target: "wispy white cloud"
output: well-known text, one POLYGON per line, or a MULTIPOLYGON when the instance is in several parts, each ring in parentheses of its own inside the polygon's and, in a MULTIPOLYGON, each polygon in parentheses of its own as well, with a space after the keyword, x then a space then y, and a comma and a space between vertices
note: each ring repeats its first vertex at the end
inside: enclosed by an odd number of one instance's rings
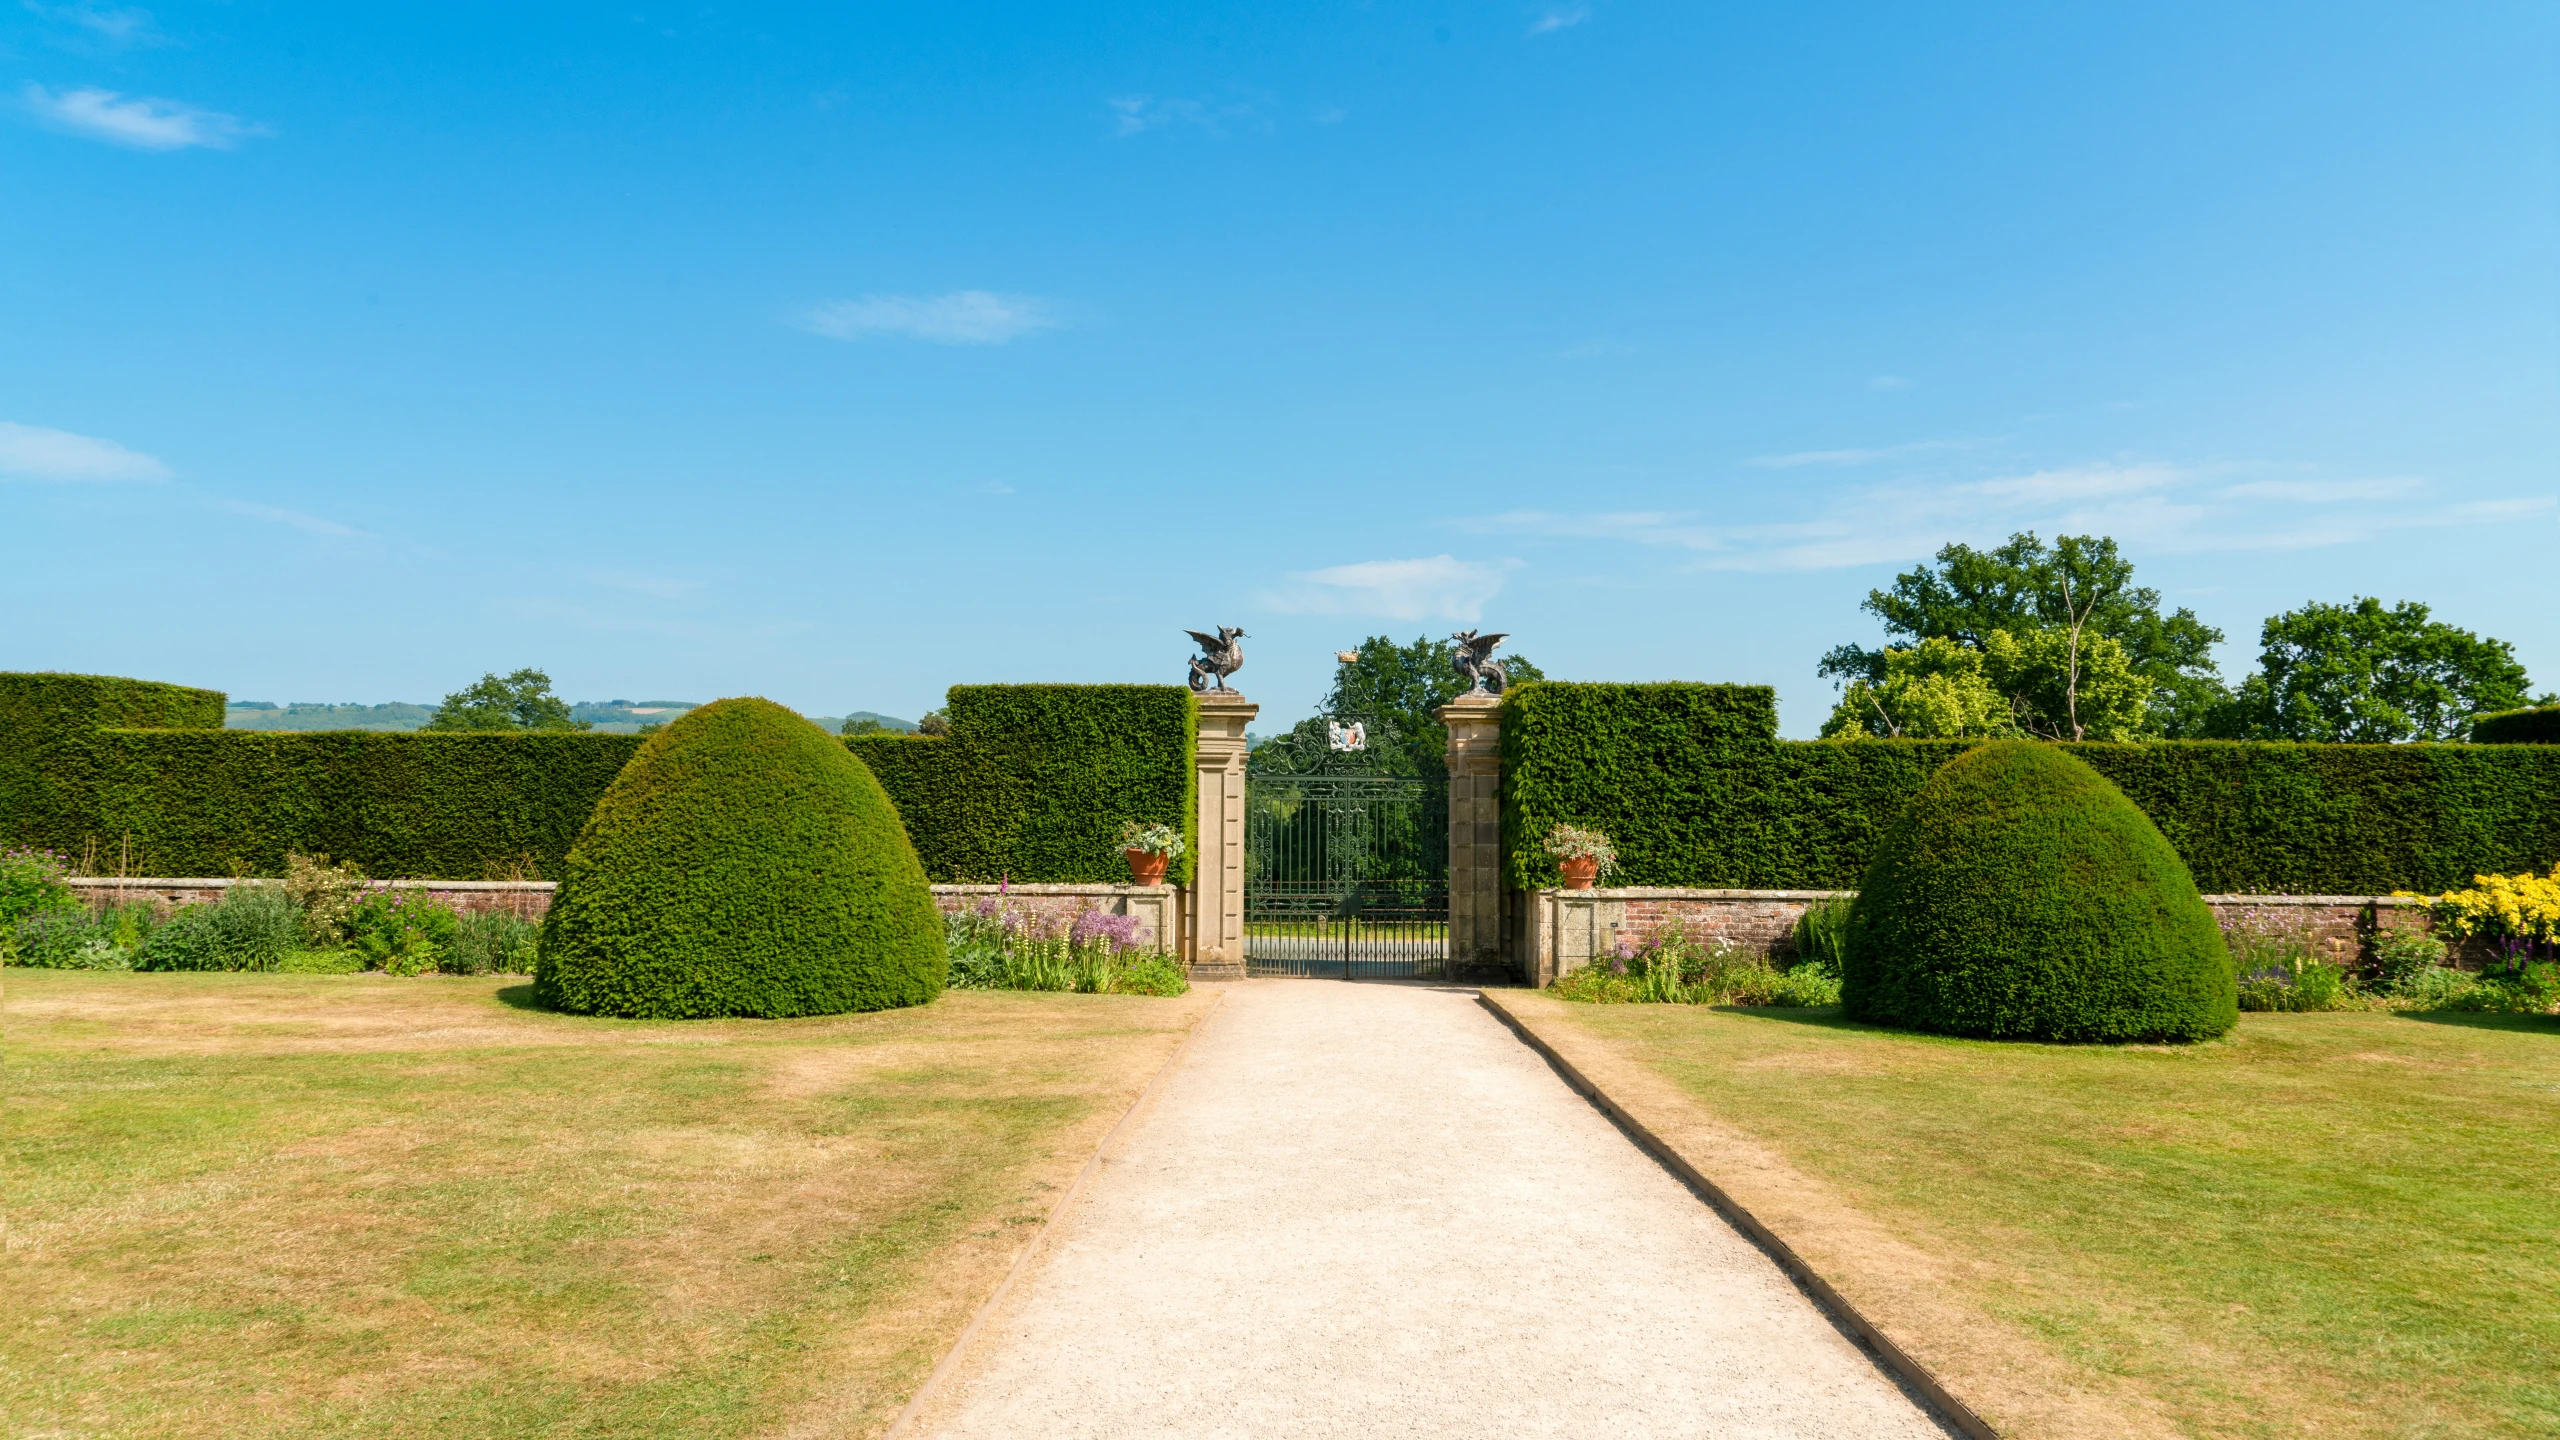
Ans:
POLYGON ((1058 327, 1062 322, 1051 305, 1034 297, 970 290, 935 296, 876 295, 818 305, 791 319, 800 328, 828 338, 851 341, 882 336, 903 336, 946 345, 1001 345, 1030 332, 1058 327))
POLYGON ((2409 528, 2502 523, 2560 513, 2560 497, 2538 496, 2431 506, 2422 502, 2424 484, 2405 480, 2234 479, 2234 472, 2256 467, 2113 460, 1952 482, 1914 478, 1854 487, 1829 496, 1810 519, 1762 524, 1715 523, 1693 512, 1637 510, 1561 513, 1518 511, 1460 522, 1469 531, 1693 551, 1697 568, 1755 571, 1819 570, 1916 560, 1953 541, 1985 545, 2023 528, 2047 534, 2100 533, 2158 550, 2194 552, 2295 550, 2361 542, 2409 528))
POLYGON ((1434 618, 1471 622, 1480 620, 1483 606, 1502 590, 1518 560, 1466 561, 1443 554, 1427 558, 1372 560, 1289 575, 1287 584, 1256 597, 1261 608, 1288 613, 1368 615, 1406 621, 1434 618))
POLYGON ((1907 388, 1914 383, 1907 378, 1890 374, 1883 374, 1872 377, 1867 383, 1870 389, 1889 390, 1907 388))
POLYGON ((334 538, 374 538, 371 532, 302 512, 221 497, 211 497, 215 507, 229 513, 285 526, 311 534, 334 538))
POLYGON ((1877 448, 1810 451, 1752 457, 1742 462, 1753 467, 1782 469, 1808 466, 1857 466, 1900 457, 1936 451, 1959 451, 1979 448, 1998 442, 1978 439, 1961 439, 1912 442, 1877 448))
POLYGON ((1586 5, 1550 7, 1528 26, 1527 35, 1536 36, 1580 25, 1590 18, 1590 8, 1586 5))
POLYGON ((166 481, 173 475, 169 467, 153 456, 128 449, 112 441, 44 427, 0 421, 0 476, 18 479, 65 482, 166 481))
POLYGON ((1320 106, 1310 111, 1309 118, 1312 123, 1319 125, 1332 125, 1342 122, 1347 116, 1347 110, 1338 106, 1320 106))
POLYGON ((629 591, 665 599, 682 599, 706 589, 708 582, 673 577, 618 570, 592 570, 587 577, 594 583, 604 587, 629 591))
POLYGON ((2272 500, 2314 504, 2356 500, 2378 500, 2409 493, 2422 488, 2422 482, 2412 478, 2378 478, 2350 480, 2286 480, 2278 479, 2250 481, 2224 487, 2217 493, 2226 498, 2238 500, 2272 500))
MULTIPOLYGON (((1231 129, 1248 127, 1266 128, 1255 105, 1242 101, 1212 101, 1138 93, 1108 98, 1105 102, 1112 114, 1114 134, 1124 139, 1165 128, 1191 128, 1222 135, 1231 129)), ((1332 123, 1320 111, 1316 123, 1332 123)), ((1339 120, 1340 111, 1334 111, 1330 119, 1339 120)))
POLYGON ((243 139, 271 134, 267 128, 233 116, 165 99, 123 96, 119 92, 88 86, 57 93, 32 82, 21 91, 25 106, 44 124, 60 131, 135 149, 170 151, 191 148, 227 149, 243 139))
POLYGON ((149 12, 143 9, 99 4, 86 0, 64 5, 46 5, 37 0, 25 0, 24 8, 39 17, 74 26, 111 49, 168 43, 167 38, 158 31, 149 12))

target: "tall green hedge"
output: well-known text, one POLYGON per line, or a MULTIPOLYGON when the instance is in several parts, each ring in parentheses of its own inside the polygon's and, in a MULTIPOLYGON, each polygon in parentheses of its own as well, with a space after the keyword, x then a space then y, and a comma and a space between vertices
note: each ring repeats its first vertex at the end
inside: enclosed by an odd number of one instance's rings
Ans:
MULTIPOLYGON (((1531 683, 1516 687, 1504 698, 1504 839, 1509 884, 1525 887, 1553 883, 1554 869, 1537 842, 1555 822, 1595 825, 1616 840, 1627 885, 1737 888, 1854 888, 1881 832, 1924 781, 1969 741, 1785 741, 1777 739, 1774 691, 1756 685, 1531 683)), ((2560 747, 2452 745, 2362 746, 2197 741, 2065 747, 2123 790, 2174 844, 2204 891, 2232 893, 2370 893, 2451 888, 2482 872, 2546 869, 2560 858, 2560 747)))
POLYGON ((1197 701, 1186 687, 1166 685, 953 686, 947 693, 948 737, 877 733, 847 738, 847 744, 872 770, 903 814, 926 874, 935 880, 1127 881, 1118 841, 1124 820, 1175 826, 1185 839, 1185 855, 1167 871, 1175 883, 1188 883, 1197 846, 1196 761, 1197 701))
MULTIPOLYGON (((381 877, 478 878, 529 860, 540 875, 553 878, 595 803, 641 743, 640 737, 570 733, 247 732, 223 730, 221 693, 105 677, 0 674, 0 845, 32 843, 77 856, 92 839, 112 858, 129 835, 136 872, 169 875, 279 874, 287 850, 322 851, 381 877)), ((1176 825, 1193 835, 1196 706, 1183 686, 954 686, 948 738, 852 737, 844 742, 871 767, 896 805, 933 879, 1010 876, 1023 882, 1127 879, 1115 845, 1123 819, 1176 825)))
POLYGON ((2471 736, 2473 742, 2483 744, 2560 744, 2560 704, 2483 714, 2473 721, 2471 736))

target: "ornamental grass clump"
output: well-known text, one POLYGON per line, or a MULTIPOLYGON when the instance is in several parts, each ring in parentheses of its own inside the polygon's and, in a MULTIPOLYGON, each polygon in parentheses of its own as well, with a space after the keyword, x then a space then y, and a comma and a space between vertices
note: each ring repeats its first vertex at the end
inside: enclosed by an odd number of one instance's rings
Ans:
POLYGON ((873 775, 838 738, 776 703, 753 698, 724 700, 688 711, 645 742, 607 789, 568 856, 542 935, 534 988, 538 1001, 566 1011, 641 1018, 819 1015, 919 1005, 941 993, 947 973, 943 922, 897 813, 873 775))
POLYGON ((1960 753, 1931 775, 1880 838, 1851 914, 1841 999, 1848 1016, 1877 1023, 1977 1037, 2089 1042, 2196 1040, 2224 1034, 2237 1020, 2234 978, 2222 933, 2175 850, 2140 809, 2084 762, 2052 745, 2000 740, 1960 753))

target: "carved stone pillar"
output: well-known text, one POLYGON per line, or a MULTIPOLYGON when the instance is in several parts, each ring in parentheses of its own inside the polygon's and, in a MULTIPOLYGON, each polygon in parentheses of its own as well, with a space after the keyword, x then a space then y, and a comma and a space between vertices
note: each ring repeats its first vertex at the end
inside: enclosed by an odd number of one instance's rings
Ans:
POLYGON ((1212 690, 1199 695, 1199 728, 1197 740, 1198 838, 1187 916, 1186 958, 1194 979, 1219 980, 1244 978, 1244 876, 1247 725, 1258 713, 1258 705, 1237 693, 1212 690))
POLYGON ((1499 700, 1490 694, 1465 694, 1434 713, 1449 735, 1446 755, 1449 790, 1449 953, 1453 974, 1496 972, 1509 968, 1503 945, 1503 894, 1500 828, 1499 700))

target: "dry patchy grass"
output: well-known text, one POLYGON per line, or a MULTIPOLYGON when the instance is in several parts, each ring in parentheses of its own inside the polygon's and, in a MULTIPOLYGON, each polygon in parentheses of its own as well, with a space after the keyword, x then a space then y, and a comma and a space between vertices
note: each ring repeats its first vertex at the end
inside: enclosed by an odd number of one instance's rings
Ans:
POLYGON ((643 1023, 564 1016, 526 1009, 519 980, 97 973, 6 971, 6 1191, 0 1191, 0 1428, 13 1435, 680 1436, 864 1434, 883 1427, 1108 1127, 1210 1000, 959 992, 923 1009, 802 1021, 643 1023))
POLYGON ((2249 1013, 2229 1039, 2190 1047, 2078 1047, 1976 1042, 1872 1030, 1820 1013, 1649 1006, 1573 1006, 1528 996, 1523 1017, 1621 1075, 1674 1131, 1686 1126, 1703 1165, 2012 1435, 2171 1433, 2220 1436, 2549 1436, 2560 1432, 2560 1021, 2545 1017, 2249 1013))

